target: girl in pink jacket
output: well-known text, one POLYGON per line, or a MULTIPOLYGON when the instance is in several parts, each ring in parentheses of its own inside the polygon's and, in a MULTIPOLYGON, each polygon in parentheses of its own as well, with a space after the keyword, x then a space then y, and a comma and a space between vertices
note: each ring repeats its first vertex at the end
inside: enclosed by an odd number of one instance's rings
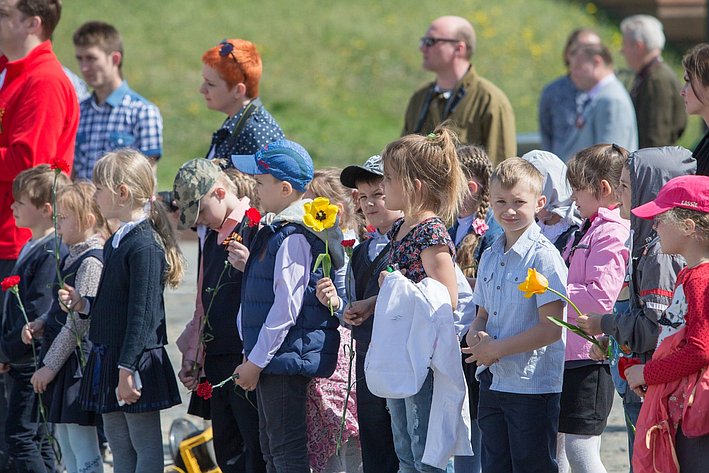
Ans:
MULTIPOLYGON (((599 144, 585 149, 576 154, 568 164, 568 178, 578 210, 585 221, 565 249, 563 256, 569 267, 567 290, 569 297, 583 313, 610 313, 623 285, 629 254, 626 244, 629 237, 629 221, 620 216, 616 194, 623 165, 629 153, 617 145, 599 144)), ((576 473, 592 472, 597 473, 606 471, 600 459, 600 441, 612 404, 614 388, 608 364, 591 360, 589 356, 590 342, 570 333, 566 340, 566 357, 559 426, 559 456, 560 472, 567 471, 569 467, 576 473)), ((576 326, 578 313, 569 310, 568 321, 576 326)))

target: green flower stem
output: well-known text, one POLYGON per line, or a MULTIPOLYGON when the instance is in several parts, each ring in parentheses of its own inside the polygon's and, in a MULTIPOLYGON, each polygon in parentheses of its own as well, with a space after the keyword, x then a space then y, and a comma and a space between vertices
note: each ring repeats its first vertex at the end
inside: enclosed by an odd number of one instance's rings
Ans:
MULTIPOLYGON (((350 334, 350 344, 344 348, 348 348, 348 372, 345 397, 340 425, 339 433, 336 446, 336 454, 339 454, 342 443, 346 421, 347 408, 349 399, 354 383, 352 380, 352 371, 354 358, 355 354, 354 349, 354 339, 350 334)), ((352 296, 350 292, 351 288, 350 283, 352 267, 350 263, 348 266, 345 278, 345 289, 347 300, 347 306, 351 305, 352 296)), ((345 250, 350 260, 352 256, 352 248, 346 248, 345 250)))
MULTIPOLYGON (((546 317, 556 324, 568 329, 595 345, 603 351, 603 348, 599 340, 594 336, 586 333, 579 327, 573 324, 559 320, 553 317, 546 317)), ((567 302, 568 304, 572 306, 579 316, 584 315, 579 309, 568 297, 549 287, 546 287, 549 291, 557 295, 567 302)))
MULTIPOLYGON (((212 293, 209 304, 200 324, 199 339, 200 346, 203 352, 206 351, 206 343, 214 337, 206 337, 205 332, 206 327, 212 327, 209 323, 209 317, 212 308, 213 302, 223 285, 221 283, 223 277, 230 265, 228 260, 224 260, 224 265, 219 277, 215 288, 208 288, 207 291, 212 293)), ((197 360, 195 360, 195 365, 197 365, 197 360)), ((199 356, 195 357, 199 359, 199 356)))

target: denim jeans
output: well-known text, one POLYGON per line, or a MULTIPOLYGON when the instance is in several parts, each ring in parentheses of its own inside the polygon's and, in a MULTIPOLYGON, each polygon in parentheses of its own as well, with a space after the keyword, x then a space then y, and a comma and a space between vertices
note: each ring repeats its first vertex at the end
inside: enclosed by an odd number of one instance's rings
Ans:
POLYGON ((556 473, 558 469, 556 458, 556 446, 560 407, 560 393, 548 394, 517 394, 490 390, 493 376, 488 369, 480 374, 480 397, 478 409, 478 422, 482 435, 482 470, 486 473, 515 473, 519 472, 532 473, 556 473))
POLYGON ((261 374, 256 388, 261 448, 266 464, 266 472, 271 473, 310 473, 307 445, 306 414, 307 385, 311 378, 295 375, 281 375, 261 374))
POLYGON ((438 473, 446 471, 422 463, 422 459, 425 449, 433 391, 433 375, 430 369, 428 375, 419 393, 404 399, 388 399, 387 403, 391 416, 394 445, 400 463, 399 473, 438 473))
POLYGON ((635 439, 635 434, 634 429, 637 424, 641 407, 642 407, 642 402, 636 402, 632 401, 623 403, 624 412, 626 417, 625 420, 628 437, 628 456, 630 464, 630 468, 629 473, 633 473, 632 465, 633 447, 635 439))
POLYGON ((36 397, 30 380, 35 367, 19 368, 12 367, 9 373, 12 379, 5 430, 9 456, 14 460, 16 471, 20 473, 53 473, 55 466, 55 457, 49 433, 46 429, 50 426, 43 422, 38 422, 36 397))
POLYGON ((386 405, 387 401, 374 395, 369 391, 366 381, 364 369, 366 351, 357 350, 355 371, 356 375, 357 413, 358 417, 363 469, 363 473, 397 473, 399 469, 399 461, 394 446, 392 432, 391 417, 386 405))

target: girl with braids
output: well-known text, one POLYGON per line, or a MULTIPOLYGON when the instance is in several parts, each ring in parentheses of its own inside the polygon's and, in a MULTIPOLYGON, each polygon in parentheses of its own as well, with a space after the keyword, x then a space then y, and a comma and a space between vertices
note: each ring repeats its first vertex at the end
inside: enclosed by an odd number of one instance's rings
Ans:
POLYGON ((181 403, 175 376, 165 348, 167 337, 163 292, 166 284, 176 288, 183 275, 183 259, 162 206, 155 204, 155 180, 150 162, 137 150, 121 149, 107 154, 97 162, 93 172, 93 181, 96 186, 95 199, 105 219, 118 219, 122 224, 105 244, 103 256, 104 268, 95 297, 83 297, 72 287, 67 285, 59 291, 59 299, 66 307, 83 315, 90 314, 89 338, 93 345, 85 368, 80 391, 81 406, 86 410, 102 414, 105 430, 114 457, 114 471, 123 473, 163 471, 163 459, 160 411, 181 403))
MULTIPOLYGON (((478 263, 482 254, 503 232, 489 211, 489 182, 492 171, 492 165, 483 147, 475 144, 458 147, 457 152, 461 167, 467 181, 467 192, 456 221, 449 231, 456 247, 456 261, 467 278, 470 285, 474 288, 478 263)), ((460 471, 476 473, 481 471, 480 458, 480 433, 477 423, 477 406, 479 395, 479 383, 475 377, 476 365, 463 362, 463 368, 468 388, 471 423, 471 440, 474 456, 455 456, 455 468, 460 471)), ((463 339, 462 346, 467 347, 463 339)))

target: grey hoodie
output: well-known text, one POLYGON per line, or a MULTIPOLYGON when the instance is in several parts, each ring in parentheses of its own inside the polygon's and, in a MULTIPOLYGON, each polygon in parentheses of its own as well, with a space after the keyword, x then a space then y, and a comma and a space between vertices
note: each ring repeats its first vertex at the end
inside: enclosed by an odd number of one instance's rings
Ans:
MULTIPOLYGON (((660 243, 651 221, 638 218, 631 214, 631 263, 629 267, 630 311, 624 315, 605 314, 601 324, 603 332, 614 337, 619 344, 626 345, 643 360, 649 359, 656 347, 659 330, 658 320, 671 301, 677 275, 686 263, 681 256, 662 253, 660 243)), ((690 151, 680 147, 674 147, 647 148, 631 153, 629 162, 632 197, 631 202, 632 209, 653 200, 663 185, 673 177, 696 173, 696 162, 690 151)))

